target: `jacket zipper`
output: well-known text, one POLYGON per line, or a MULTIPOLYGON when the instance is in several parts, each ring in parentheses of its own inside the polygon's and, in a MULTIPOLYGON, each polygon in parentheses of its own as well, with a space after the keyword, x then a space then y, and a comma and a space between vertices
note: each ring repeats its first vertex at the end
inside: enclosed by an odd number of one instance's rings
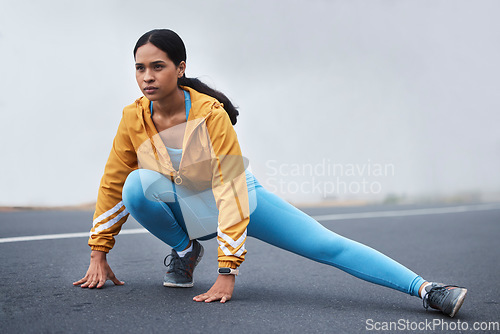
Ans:
MULTIPOLYGON (((183 166, 184 148, 183 149, 181 159, 179 163, 179 169, 177 170, 174 169, 175 172, 174 175, 170 174, 173 178, 174 183, 178 185, 182 184, 182 178, 180 174, 182 174, 180 172, 183 166)), ((201 126, 212 112, 211 110, 203 119, 203 121, 200 121, 200 123, 196 125, 196 127, 190 132, 187 140, 186 141, 186 148, 187 148, 191 139, 192 135, 199 126, 201 126)), ((173 168, 172 164, 170 162, 170 166, 173 168)), ((170 155, 169 158, 170 160, 170 155)))
MULTIPOLYGON (((182 174, 180 172, 183 166, 184 148, 183 149, 181 159, 179 163, 179 170, 175 170, 173 167, 172 163, 169 156, 170 163, 170 168, 174 170, 174 172, 170 174, 175 184, 179 185, 182 184, 182 178, 180 174, 182 174)), ((211 109, 209 112, 203 119, 190 133, 187 140, 186 141, 186 147, 187 147, 195 130, 203 123, 205 122, 207 118, 211 115, 212 111, 211 109)), ((140 107, 142 111, 142 115, 144 115, 144 109, 141 103, 137 100, 136 99, 136 104, 140 107)), ((154 151, 157 151, 153 141, 152 144, 154 151)), ((150 141, 152 141, 151 137, 150 136, 150 141)), ((159 155, 159 152, 155 153, 159 155)), ((143 125, 146 127, 146 124, 143 125)), ((157 130, 156 133, 158 134, 157 130)))

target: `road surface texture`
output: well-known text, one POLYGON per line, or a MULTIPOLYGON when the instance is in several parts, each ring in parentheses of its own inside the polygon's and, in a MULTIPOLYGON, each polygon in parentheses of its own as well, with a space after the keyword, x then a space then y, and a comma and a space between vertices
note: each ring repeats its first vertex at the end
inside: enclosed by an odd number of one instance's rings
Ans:
POLYGON ((90 251, 85 234, 90 228, 92 211, 34 211, 0 212, 0 252, 1 262, 0 285, 0 333, 294 333, 364 333, 384 329, 424 332, 475 332, 473 326, 482 326, 484 332, 492 332, 500 320, 500 248, 500 203, 471 203, 467 204, 303 208, 307 213, 335 232, 368 245, 388 255, 427 279, 466 286, 470 290, 465 302, 456 318, 451 319, 435 311, 425 311, 420 299, 357 279, 335 268, 314 262, 251 238, 247 240, 248 257, 240 269, 232 301, 225 304, 216 302, 208 304, 192 302, 192 297, 209 289, 216 278, 217 244, 214 239, 203 242, 205 255, 195 272, 195 286, 189 290, 162 287, 163 259, 171 249, 148 233, 140 233, 140 225, 130 218, 123 228, 131 233, 118 235, 115 247, 108 256, 108 260, 117 277, 127 284, 115 287, 109 280, 102 289, 82 289, 71 284, 83 276, 88 266, 90 251), (63 238, 56 239, 50 234, 62 234, 63 238))

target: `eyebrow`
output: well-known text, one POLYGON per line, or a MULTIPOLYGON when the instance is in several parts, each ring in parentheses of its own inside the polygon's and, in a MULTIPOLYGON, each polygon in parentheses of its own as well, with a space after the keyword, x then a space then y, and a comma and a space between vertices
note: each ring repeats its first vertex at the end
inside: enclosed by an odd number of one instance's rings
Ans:
MULTIPOLYGON (((155 65, 158 64, 165 64, 165 62, 161 60, 156 61, 149 63, 155 65)), ((142 63, 136 63, 135 65, 137 66, 138 65, 145 65, 142 63)))

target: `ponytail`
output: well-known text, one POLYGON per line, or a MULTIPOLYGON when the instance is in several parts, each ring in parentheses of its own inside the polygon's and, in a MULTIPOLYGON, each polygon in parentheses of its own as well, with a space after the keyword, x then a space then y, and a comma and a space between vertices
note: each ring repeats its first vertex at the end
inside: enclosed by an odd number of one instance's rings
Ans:
MULTIPOLYGON (((166 29, 157 29, 148 32, 141 36, 137 42, 134 49, 134 58, 138 48, 148 43, 152 44, 161 50, 165 52, 175 65, 178 66, 181 61, 186 61, 186 51, 185 46, 181 38, 173 31, 166 29)), ((224 94, 210 87, 196 78, 188 78, 184 76, 178 79, 178 85, 189 87, 199 92, 215 98, 224 105, 224 109, 228 114, 233 125, 236 124, 239 113, 237 109, 224 94)))
POLYGON ((239 113, 236 107, 234 107, 230 100, 221 92, 214 89, 210 87, 201 81, 197 78, 188 78, 184 76, 178 79, 178 85, 185 86, 189 87, 199 92, 210 96, 216 99, 223 104, 225 110, 228 114, 230 118, 232 124, 235 125, 237 121, 237 117, 239 113))

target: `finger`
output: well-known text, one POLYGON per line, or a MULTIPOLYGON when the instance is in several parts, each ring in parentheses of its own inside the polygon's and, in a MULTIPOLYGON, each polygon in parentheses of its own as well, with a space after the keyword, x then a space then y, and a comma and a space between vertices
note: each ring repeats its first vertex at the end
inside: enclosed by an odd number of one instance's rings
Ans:
POLYGON ((91 289, 95 287, 97 283, 97 281, 92 281, 88 287, 88 288, 92 288, 91 289))
POLYGON ((85 281, 84 284, 81 285, 82 288, 87 288, 91 283, 92 279, 88 277, 85 277, 85 281))
POLYGON ((207 303, 209 303, 213 301, 219 300, 222 298, 218 295, 216 294, 211 296, 204 301, 207 303))
POLYGON ((78 285, 83 283, 86 282, 86 277, 83 278, 78 281, 74 282, 73 281, 73 285, 78 285))
POLYGON ((206 294, 202 294, 194 297, 193 300, 201 302, 199 301, 203 301, 207 299, 208 297, 209 296, 205 293, 206 294))
POLYGON ((122 285, 126 283, 123 281, 118 280, 116 277, 112 277, 114 278, 111 278, 112 282, 116 285, 122 285))
POLYGON ((193 297, 193 300, 198 301, 202 301, 204 300, 204 296, 203 295, 200 295, 193 297))
POLYGON ((106 279, 100 279, 96 287, 97 288, 102 288, 102 285, 103 287, 106 281, 106 279))

